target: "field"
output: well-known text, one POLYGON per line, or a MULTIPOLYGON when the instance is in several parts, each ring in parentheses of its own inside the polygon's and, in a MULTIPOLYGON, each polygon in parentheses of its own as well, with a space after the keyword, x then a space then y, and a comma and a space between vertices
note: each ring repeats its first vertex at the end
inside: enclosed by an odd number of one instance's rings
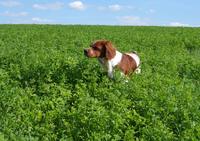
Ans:
POLYGON ((200 28, 166 27, 97 26, 92 26, 70 25, 66 26, 58 25, 0 25, 0 140, 11 141, 36 141, 59 140, 65 141, 92 140, 122 140, 126 141, 137 140, 166 141, 175 140, 193 141, 200 140, 200 28), (142 73, 137 75, 133 74, 127 84, 120 76, 118 71, 115 72, 115 80, 110 80, 102 70, 96 59, 88 59, 83 54, 83 49, 89 47, 90 43, 97 39, 104 39, 111 40, 120 51, 123 52, 136 50, 140 56, 142 61, 142 73))

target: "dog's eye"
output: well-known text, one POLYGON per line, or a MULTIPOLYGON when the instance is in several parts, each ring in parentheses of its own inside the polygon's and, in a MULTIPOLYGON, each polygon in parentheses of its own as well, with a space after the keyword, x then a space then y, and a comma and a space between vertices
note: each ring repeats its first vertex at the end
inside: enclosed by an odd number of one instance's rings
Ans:
POLYGON ((99 47, 98 49, 95 45, 93 48, 95 50, 99 50, 99 47))

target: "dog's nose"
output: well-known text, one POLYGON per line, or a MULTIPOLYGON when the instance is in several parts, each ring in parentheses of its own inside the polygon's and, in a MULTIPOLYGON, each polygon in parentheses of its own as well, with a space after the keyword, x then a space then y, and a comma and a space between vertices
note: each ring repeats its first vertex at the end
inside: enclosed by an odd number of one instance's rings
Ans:
POLYGON ((84 53, 87 57, 87 51, 88 53, 87 49, 84 49, 84 53))

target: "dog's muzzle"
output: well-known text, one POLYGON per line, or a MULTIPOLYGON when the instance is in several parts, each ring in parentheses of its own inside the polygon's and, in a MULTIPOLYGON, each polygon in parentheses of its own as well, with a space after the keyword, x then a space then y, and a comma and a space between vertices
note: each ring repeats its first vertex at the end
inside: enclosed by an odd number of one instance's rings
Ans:
POLYGON ((88 57, 88 50, 86 49, 84 49, 84 55, 88 57))

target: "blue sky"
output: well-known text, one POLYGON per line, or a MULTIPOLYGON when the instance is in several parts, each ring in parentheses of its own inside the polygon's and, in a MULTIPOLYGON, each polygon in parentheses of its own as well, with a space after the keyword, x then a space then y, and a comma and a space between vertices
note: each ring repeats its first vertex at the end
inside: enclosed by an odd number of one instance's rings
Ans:
POLYGON ((78 24, 101 25, 142 25, 149 26, 147 25, 166 26, 200 26, 200 0, 101 0, 97 1, 93 0, 0 0, 0 24, 61 24, 78 24))

